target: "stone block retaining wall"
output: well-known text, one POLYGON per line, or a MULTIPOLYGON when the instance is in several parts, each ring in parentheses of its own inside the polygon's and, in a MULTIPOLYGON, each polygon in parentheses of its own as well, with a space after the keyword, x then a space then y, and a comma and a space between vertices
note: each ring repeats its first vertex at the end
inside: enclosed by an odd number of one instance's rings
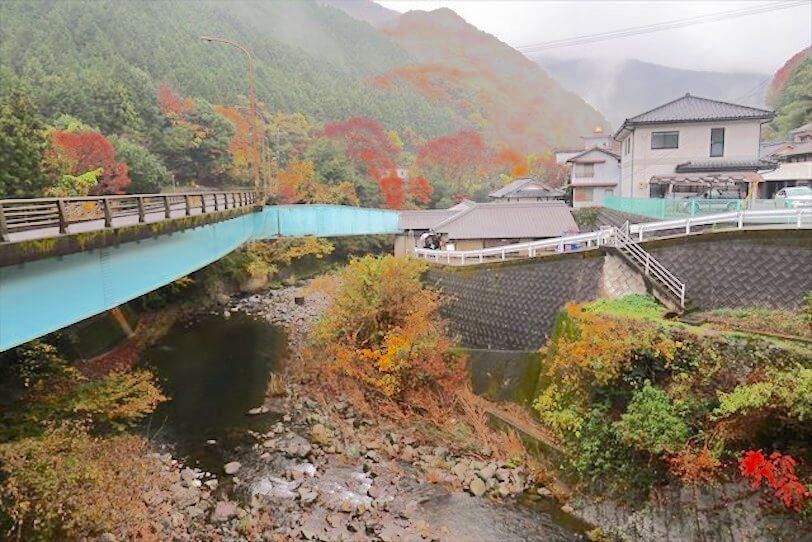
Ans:
MULTIPOLYGON (((465 267, 432 266, 426 277, 427 284, 439 287, 447 300, 442 311, 466 347, 503 350, 535 350, 544 344, 559 310, 569 301, 587 301, 602 296, 616 297, 630 293, 645 293, 646 286, 638 274, 617 256, 597 251, 567 254, 465 267)), ((805 296, 812 291, 812 234, 808 231, 774 230, 707 234, 646 242, 642 245, 687 285, 687 296, 693 306, 704 309, 750 306, 767 306, 777 308, 800 308, 805 296)))

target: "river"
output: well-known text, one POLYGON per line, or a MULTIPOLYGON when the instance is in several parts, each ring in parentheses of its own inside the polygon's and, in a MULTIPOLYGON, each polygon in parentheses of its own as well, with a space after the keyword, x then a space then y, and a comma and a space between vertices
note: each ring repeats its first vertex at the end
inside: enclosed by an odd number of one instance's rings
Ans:
MULTIPOLYGON (((262 404, 269 375, 278 368, 286 353, 286 334, 282 329, 237 312, 228 319, 213 315, 177 325, 154 346, 143 352, 142 362, 156 372, 163 390, 171 398, 161 405, 146 423, 144 429, 156 440, 171 443, 179 455, 191 464, 212 472, 219 472, 225 459, 237 448, 248 448, 253 441, 247 431, 261 431, 280 420, 279 414, 247 415, 247 411, 262 404)), ((583 540, 584 524, 561 512, 553 501, 530 494, 496 503, 423 483, 414 490, 428 496, 422 503, 425 518, 432 524, 445 526, 450 540, 583 540)))

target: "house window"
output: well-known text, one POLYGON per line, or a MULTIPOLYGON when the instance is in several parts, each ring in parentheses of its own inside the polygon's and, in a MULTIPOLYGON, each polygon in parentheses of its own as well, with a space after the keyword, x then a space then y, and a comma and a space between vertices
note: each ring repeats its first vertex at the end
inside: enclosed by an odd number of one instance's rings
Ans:
POLYGON ((653 132, 651 139, 651 149, 677 149, 679 145, 679 131, 670 131, 668 132, 653 132))
POLYGON ((724 144, 725 128, 711 128, 710 145, 710 157, 720 157, 724 155, 724 144))
POLYGON ((594 164, 578 164, 576 168, 576 176, 581 177, 594 177, 594 164))

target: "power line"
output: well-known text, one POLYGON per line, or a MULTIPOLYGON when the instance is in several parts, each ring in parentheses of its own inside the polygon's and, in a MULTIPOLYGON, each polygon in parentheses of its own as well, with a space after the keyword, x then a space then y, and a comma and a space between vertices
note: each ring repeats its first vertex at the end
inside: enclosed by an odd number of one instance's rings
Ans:
POLYGON ((802 0, 777 4, 775 3, 711 14, 649 24, 606 32, 585 35, 513 47, 520 51, 526 53, 593 43, 672 29, 681 28, 721 21, 734 18, 797 7, 810 4, 808 0, 802 0))

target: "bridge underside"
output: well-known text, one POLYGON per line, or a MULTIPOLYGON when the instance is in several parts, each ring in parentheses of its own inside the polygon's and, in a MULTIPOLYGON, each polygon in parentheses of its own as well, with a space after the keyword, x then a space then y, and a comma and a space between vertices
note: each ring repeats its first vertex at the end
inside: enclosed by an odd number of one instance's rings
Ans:
POLYGON ((266 207, 260 212, 250 213, 223 221, 145 239, 57 257, 52 257, 0 268, 0 352, 85 319, 145 294, 216 261, 248 241, 281 237, 314 236, 327 237, 397 233, 397 213, 386 210, 324 205, 266 207))

